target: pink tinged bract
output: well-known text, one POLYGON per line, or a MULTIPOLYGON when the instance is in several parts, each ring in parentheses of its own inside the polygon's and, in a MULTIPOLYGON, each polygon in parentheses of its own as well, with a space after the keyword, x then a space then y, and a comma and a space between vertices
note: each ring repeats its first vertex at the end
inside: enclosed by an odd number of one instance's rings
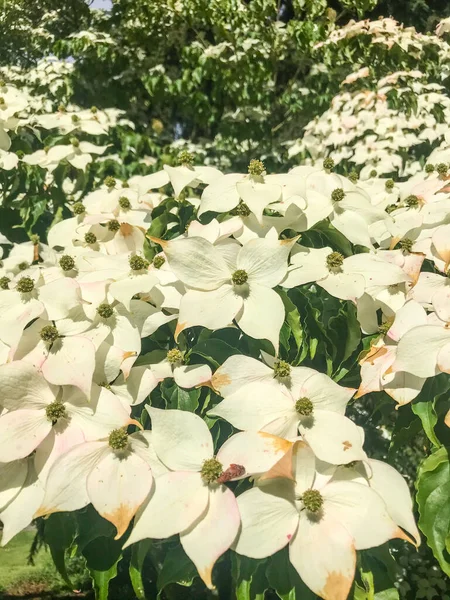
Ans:
POLYGON ((52 426, 46 415, 45 409, 31 410, 33 409, 26 409, 22 410, 17 410, 7 413, 0 417, 0 462, 10 462, 17 459, 24 458, 32 453, 46 437, 50 433, 52 426))
POLYGON ((206 512, 199 521, 194 522, 189 528, 180 534, 180 541, 186 553, 193 562, 206 586, 210 589, 215 589, 212 580, 212 570, 217 559, 230 548, 238 533, 240 524, 240 515, 236 499, 232 491, 223 485, 209 487, 209 502, 206 512))

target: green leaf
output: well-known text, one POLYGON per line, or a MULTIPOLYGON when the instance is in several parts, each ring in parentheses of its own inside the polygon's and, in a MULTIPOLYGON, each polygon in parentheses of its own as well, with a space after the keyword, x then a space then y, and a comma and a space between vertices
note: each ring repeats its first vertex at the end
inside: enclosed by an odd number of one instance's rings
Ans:
POLYGON ((236 600, 264 600, 265 591, 269 586, 265 575, 266 561, 251 559, 232 552, 231 558, 232 566, 232 577, 235 587, 236 600))
POLYGON ((151 544, 151 540, 146 539, 133 545, 131 559, 129 569, 130 578, 137 600, 146 600, 144 582, 143 584, 142 572, 144 561, 151 544))
POLYGON ((166 407, 169 409, 177 409, 191 412, 195 412, 199 405, 199 399, 201 392, 200 388, 187 390, 179 387, 178 385, 170 380, 165 380, 161 385, 161 392, 163 397, 166 402, 166 407))
POLYGON ((197 576, 197 571, 194 565, 184 551, 181 545, 179 543, 176 547, 168 551, 165 557, 163 565, 157 579, 158 597, 160 596, 162 590, 169 584, 174 583, 187 587, 191 586, 195 577, 197 576))
POLYGON ((303 582, 290 562, 287 547, 273 555, 270 559, 266 573, 269 586, 274 589, 278 596, 282 600, 314 600, 316 596, 303 582))
POLYGON ((216 368, 225 362, 226 359, 233 355, 241 353, 240 350, 231 346, 222 340, 213 338, 210 338, 195 345, 192 349, 191 354, 196 354, 206 359, 216 368))
POLYGON ((43 536, 45 543, 49 546, 53 561, 58 571, 68 586, 73 589, 73 586, 67 573, 65 561, 65 555, 66 551, 72 544, 74 540, 76 532, 76 522, 74 516, 70 513, 56 513, 51 515, 45 520, 43 536))
POLYGON ((298 359, 303 343, 303 330, 298 309, 288 296, 287 293, 282 290, 277 290, 284 304, 286 316, 285 317, 286 321, 289 326, 297 347, 297 353, 296 364, 298 364, 298 359))
POLYGON ((416 497, 419 509, 419 526, 427 538, 427 542, 432 550, 442 569, 446 574, 450 576, 450 556, 446 548, 446 540, 450 531, 450 479, 449 448, 441 447, 423 461, 420 467, 416 483, 417 493, 416 497))
POLYGON ((89 569, 93 584, 95 595, 96 600, 108 600, 109 592, 109 584, 111 580, 117 576, 117 562, 105 571, 98 571, 93 569, 89 569))
POLYGON ((123 544, 123 540, 117 541, 111 538, 97 537, 83 549, 83 554, 86 559, 88 568, 90 572, 93 582, 96 600, 108 600, 109 588, 110 581, 117 576, 117 565, 121 558, 121 548, 123 544))
POLYGON ((428 379, 420 393, 411 405, 413 412, 421 419, 422 425, 427 436, 430 441, 436 448, 442 445, 435 432, 435 427, 438 421, 438 417, 435 408, 437 402, 440 396, 447 393, 450 387, 450 378, 444 373, 439 376, 428 379))

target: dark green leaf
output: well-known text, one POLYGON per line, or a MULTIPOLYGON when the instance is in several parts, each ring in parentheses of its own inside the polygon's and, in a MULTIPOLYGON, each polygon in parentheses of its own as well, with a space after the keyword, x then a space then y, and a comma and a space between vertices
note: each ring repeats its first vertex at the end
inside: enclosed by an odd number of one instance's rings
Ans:
POLYGON ((65 561, 65 555, 66 551, 72 544, 74 540, 76 532, 76 522, 74 516, 70 513, 56 513, 51 515, 45 520, 44 531, 43 535, 45 543, 49 546, 53 561, 57 569, 69 587, 74 588, 67 573, 65 561))
POLYGON ((172 583, 188 587, 192 585, 194 579, 197 575, 197 571, 194 565, 184 551, 181 545, 177 545, 176 547, 168 551, 165 557, 162 568, 158 576, 157 585, 160 594, 163 589, 168 585, 172 583))
POLYGON ((314 600, 316 596, 303 582, 289 560, 288 549, 285 548, 275 554, 270 558, 266 573, 269 586, 274 589, 278 596, 282 600, 314 600))
POLYGON ((163 397, 166 402, 166 407, 169 409, 177 409, 191 412, 195 412, 199 405, 199 398, 201 393, 201 389, 185 389, 181 388, 175 383, 168 379, 161 384, 161 392, 163 397))
POLYGON ((195 345, 190 353, 199 355, 208 360, 216 369, 227 360, 226 359, 233 355, 241 353, 240 350, 231 346, 221 339, 210 338, 195 345))
POLYGON ((133 545, 131 559, 129 569, 130 578, 137 600, 145 600, 145 590, 142 575, 143 564, 151 544, 151 540, 145 539, 133 545))

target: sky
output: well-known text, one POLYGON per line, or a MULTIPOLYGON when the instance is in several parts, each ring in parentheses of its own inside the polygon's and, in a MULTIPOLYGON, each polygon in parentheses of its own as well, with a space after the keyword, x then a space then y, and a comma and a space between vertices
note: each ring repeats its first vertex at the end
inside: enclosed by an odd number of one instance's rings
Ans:
POLYGON ((110 0, 94 0, 92 4, 91 3, 91 8, 97 8, 106 9, 106 10, 110 9, 112 5, 112 1, 110 0))

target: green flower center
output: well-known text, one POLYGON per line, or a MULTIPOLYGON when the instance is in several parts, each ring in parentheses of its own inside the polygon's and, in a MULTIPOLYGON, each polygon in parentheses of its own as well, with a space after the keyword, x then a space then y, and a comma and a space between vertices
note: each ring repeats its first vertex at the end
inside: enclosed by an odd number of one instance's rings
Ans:
POLYGON ((395 182, 391 179, 387 179, 385 183, 385 189, 390 192, 394 188, 395 182))
POLYGON ((221 463, 214 458, 204 460, 201 471, 201 476, 203 481, 208 484, 213 483, 222 475, 223 471, 223 467, 221 463))
POLYGON ((356 184, 359 178, 358 173, 354 170, 353 170, 349 173, 348 178, 353 184, 356 184))
POLYGON ((114 312, 113 308, 110 304, 106 303, 101 303, 97 308, 97 312, 101 318, 107 319, 111 317, 112 316, 114 312))
POLYGON ((61 401, 57 400, 50 404, 46 406, 46 416, 48 420, 54 424, 60 419, 66 417, 67 415, 66 409, 64 405, 61 401))
POLYGON ((389 214, 391 213, 398 208, 396 204, 391 204, 386 207, 385 211, 389 214))
POLYGON ((182 150, 178 155, 177 160, 179 165, 188 166, 192 166, 194 161, 194 155, 188 151, 186 150, 182 150))
POLYGON ((23 271, 29 268, 29 263, 24 261, 18 264, 18 269, 21 271, 23 271))
POLYGON ((34 290, 34 281, 29 277, 22 277, 18 282, 16 288, 20 293, 28 293, 34 290))
POLYGON ((122 188, 128 188, 130 187, 128 182, 127 181, 123 181, 122 184, 122 188))
POLYGON ((71 256, 67 255, 63 255, 59 261, 60 268, 64 271, 69 271, 75 268, 75 262, 74 260, 71 256))
POLYGON ((378 329, 379 333, 383 335, 386 335, 392 325, 392 321, 386 321, 380 325, 378 329))
POLYGON ((128 438, 128 434, 124 428, 119 428, 114 430, 110 433, 108 442, 110 447, 115 450, 125 450, 128 446, 129 443, 128 438))
POLYGON ((116 182, 115 178, 111 176, 107 176, 104 181, 105 186, 110 189, 111 189, 115 188, 116 184, 116 182))
MULTIPOLYGON (((373 169, 370 173, 370 177, 377 177, 377 171, 373 169)), ((369 149, 368 148, 369 154, 371 149, 370 148, 369 149)))
POLYGON ((404 202, 405 202, 406 206, 411 208, 416 207, 419 205, 419 198, 415 195, 411 195, 407 197, 404 202))
POLYGON ((315 490, 308 490, 304 492, 301 498, 303 504, 308 511, 312 513, 317 514, 321 509, 323 505, 323 498, 319 491, 315 490))
POLYGON ((16 153, 16 154, 19 159, 23 159, 25 155, 25 152, 21 150, 17 150, 16 153))
POLYGON ((331 197, 332 201, 334 202, 338 202, 343 200, 345 196, 345 193, 343 189, 341 188, 337 188, 332 192, 331 197))
POLYGON ((76 115, 75 114, 71 116, 71 119, 73 123, 78 123, 80 120, 80 118, 76 115))
POLYGON ((169 363, 173 364, 178 363, 183 361, 183 354, 179 349, 175 348, 168 351, 166 357, 169 363))
POLYGON ((277 378, 286 378, 290 376, 291 370, 291 366, 285 361, 278 359, 274 361, 274 367, 273 365, 274 373, 274 377, 277 378))
POLYGON ((10 289, 9 288, 10 279, 8 277, 4 276, 0 278, 0 288, 4 290, 10 289))
POLYGON ((448 169, 448 165, 444 163, 440 163, 436 166, 436 170, 440 177, 442 178, 446 176, 447 174, 448 169))
POLYGON ((434 165, 430 164, 427 164, 425 167, 425 172, 428 174, 432 173, 435 169, 434 165))
POLYGON ((77 138, 73 137, 70 140, 70 144, 71 142, 72 146, 76 148, 80 146, 80 142, 77 138))
POLYGON ((109 231, 113 232, 117 232, 120 228, 120 224, 119 221, 115 220, 112 220, 108 222, 107 226, 109 231))
POLYGON ((248 217, 251 213, 251 211, 249 207, 241 200, 240 200, 238 205, 237 206, 234 210, 235 214, 242 217, 248 217))
POLYGON ((131 256, 129 260, 130 268, 135 271, 144 270, 142 269, 147 269, 149 265, 148 261, 142 257, 137 255, 133 255, 135 256, 131 256))
POLYGON ((265 168, 264 164, 261 160, 253 159, 251 159, 248 168, 248 173, 253 176, 261 176, 265 172, 265 168))
POLYGON ((246 271, 241 269, 237 269, 232 275, 232 280, 233 284, 237 285, 241 285, 245 284, 248 280, 248 275, 246 271))
POLYGON ((124 196, 119 198, 119 205, 122 209, 126 210, 131 208, 131 203, 129 199, 126 197, 124 196))
POLYGON ((0 97, 0 105, 5 105, 6 103, 4 98, 2 97, 0 97))
POLYGON ((80 215, 84 213, 85 212, 85 208, 82 202, 76 202, 72 207, 73 213, 76 215, 80 215))
POLYGON ((84 238, 86 243, 89 244, 95 244, 97 240, 97 238, 95 234, 91 232, 89 232, 85 234, 84 238))
POLYGON ((323 168, 326 172, 330 173, 333 169, 335 165, 334 160, 330 157, 328 157, 324 159, 323 164, 323 168))
POLYGON ((295 408, 297 413, 302 416, 311 416, 313 412, 314 408, 314 406, 312 402, 309 398, 303 397, 296 401, 295 408))
POLYGON ((326 264, 329 270, 331 271, 335 269, 338 269, 342 267, 344 261, 344 257, 341 253, 337 252, 333 252, 327 256, 326 259, 326 264))
POLYGON ((96 106, 92 106, 90 110, 92 114, 96 114, 98 111, 98 110, 96 106))
POLYGON ((165 262, 165 258, 164 257, 159 255, 160 256, 155 256, 152 263, 153 265, 156 269, 160 269, 165 262))
POLYGON ((411 250, 414 243, 413 240, 412 240, 408 238, 405 238, 399 242, 399 247, 404 251, 409 253, 411 250))
POLYGON ((48 325, 46 326, 45 326, 41 329, 40 334, 41 339, 45 342, 53 343, 59 336, 59 334, 57 328, 53 325, 48 325))

